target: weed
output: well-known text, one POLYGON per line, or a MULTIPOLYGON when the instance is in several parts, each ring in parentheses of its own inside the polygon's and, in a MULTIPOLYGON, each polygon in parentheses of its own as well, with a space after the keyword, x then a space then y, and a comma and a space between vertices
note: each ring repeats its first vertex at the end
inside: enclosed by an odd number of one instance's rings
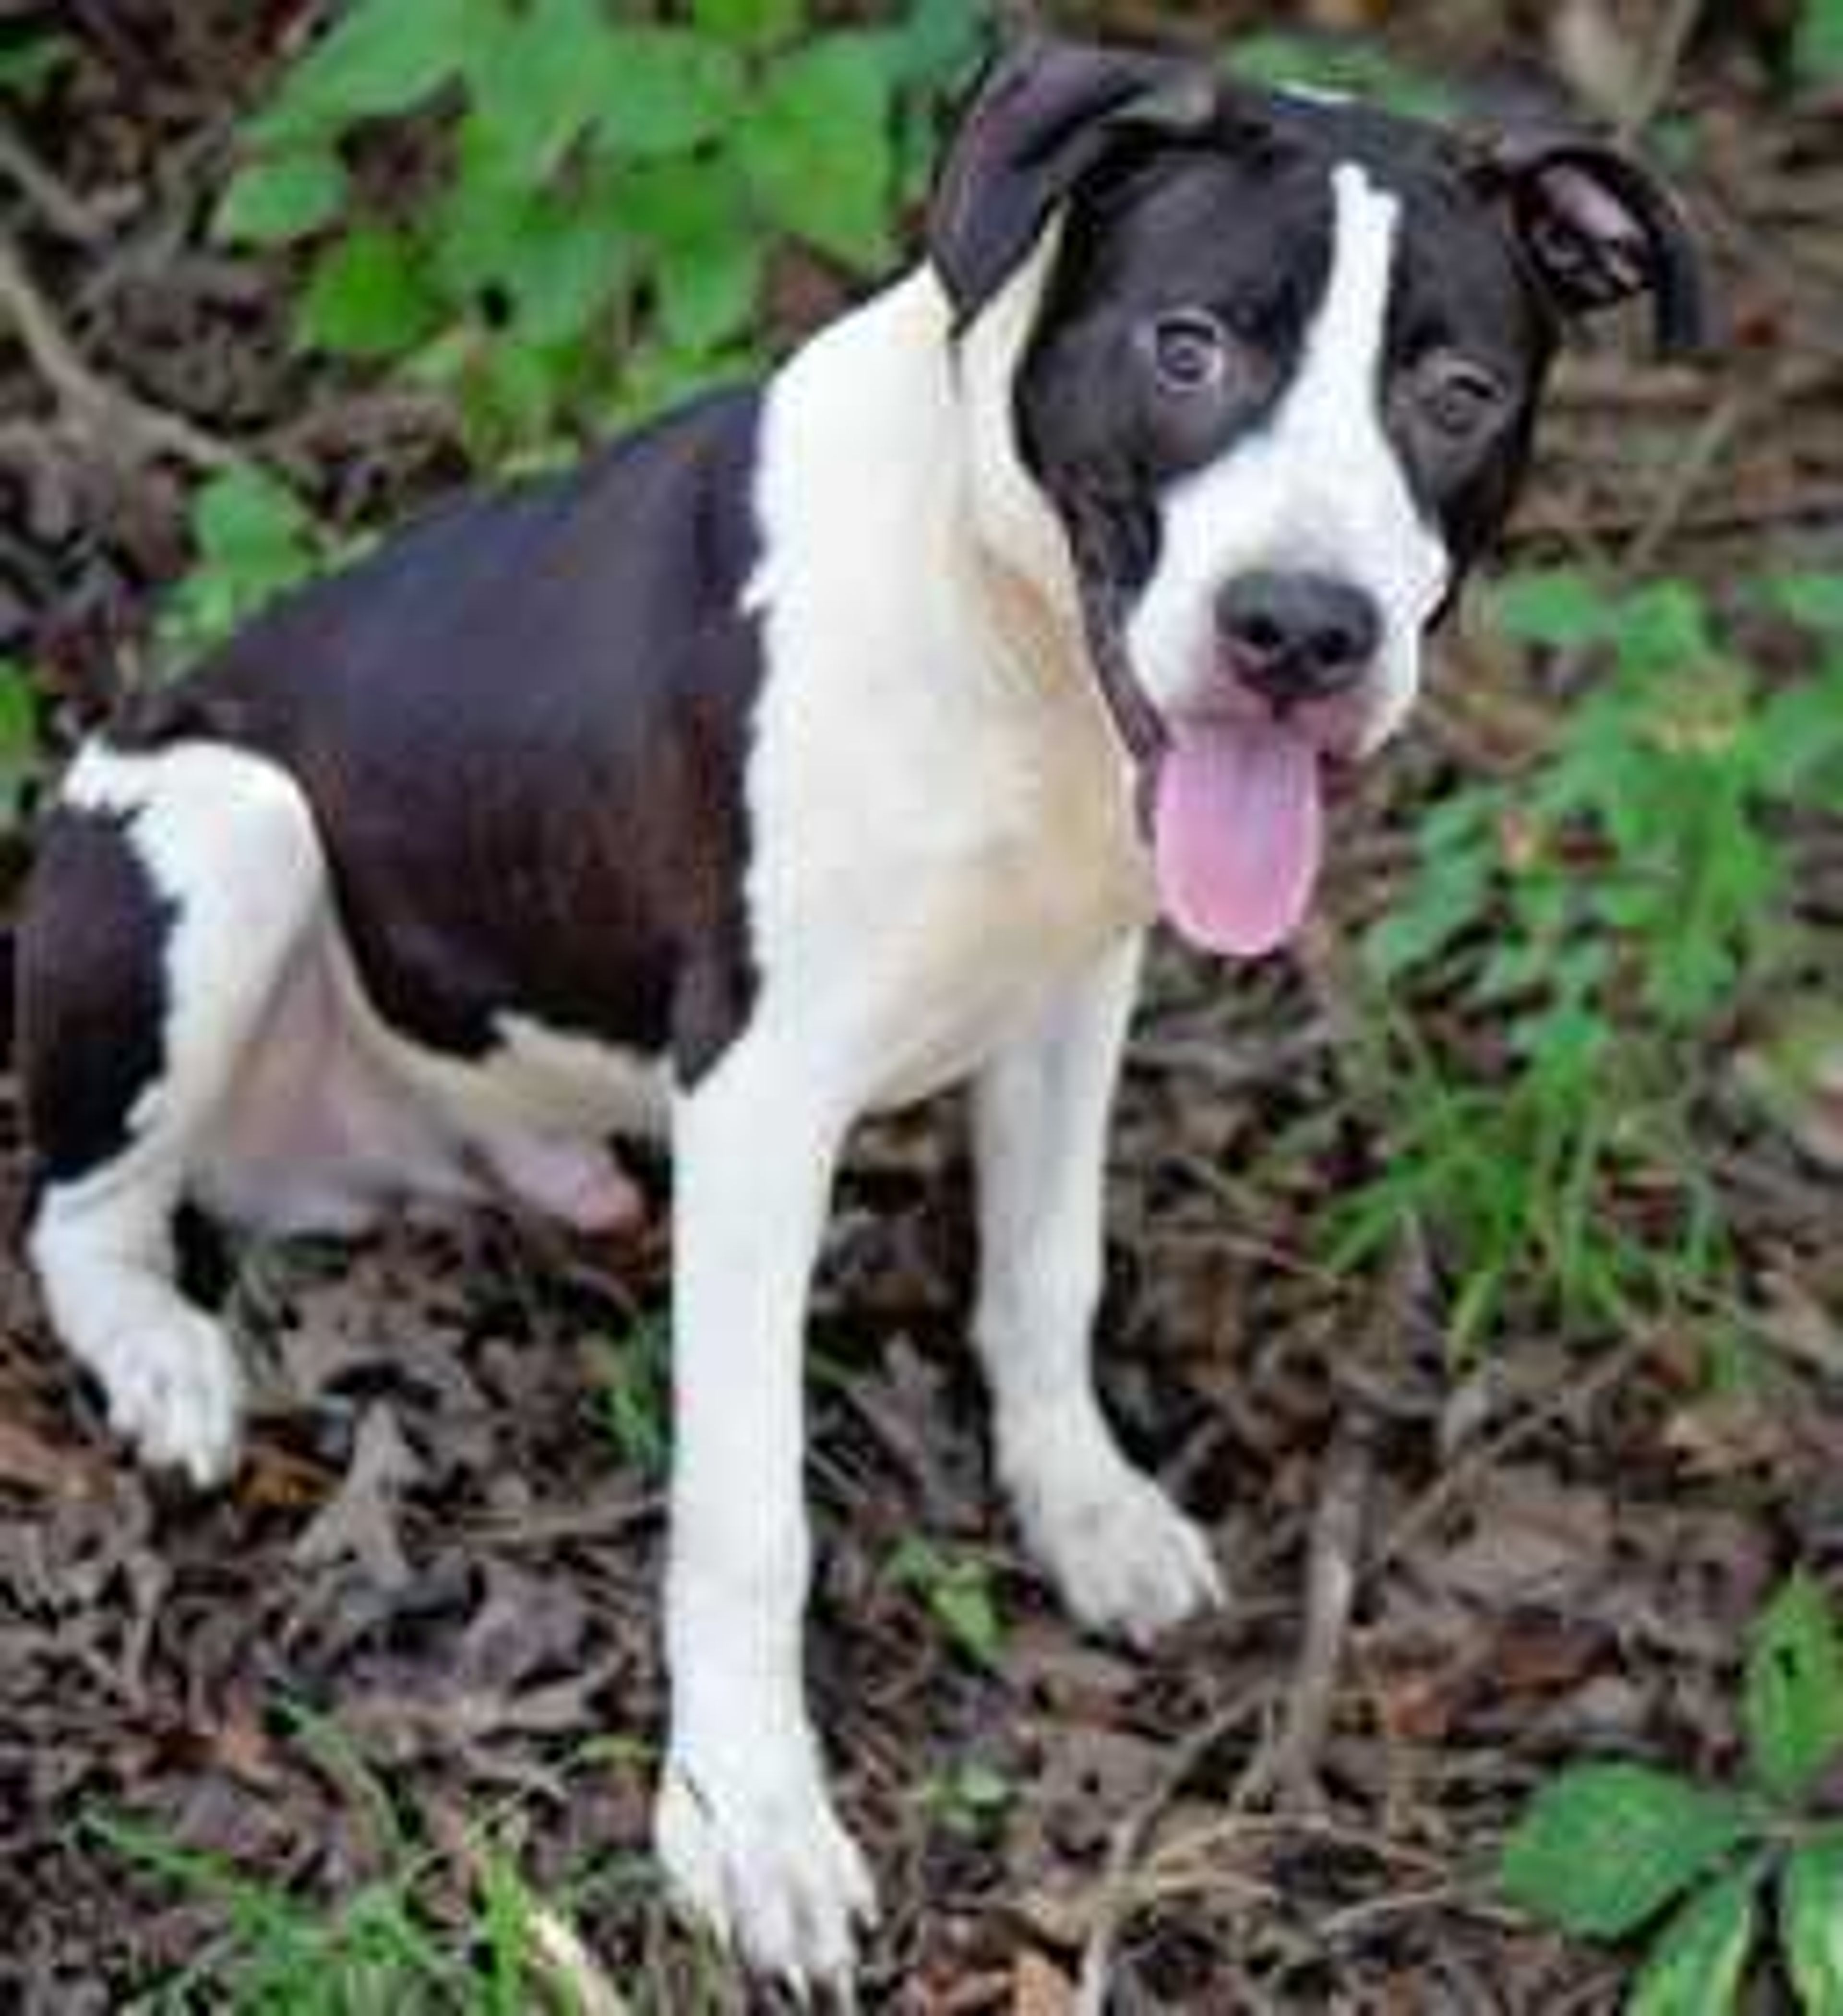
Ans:
POLYGON ((1759 1929, 1759 1895, 1770 1883, 1777 1885, 1777 1932, 1787 1971, 1806 2016, 1838 2016, 1843 2011, 1843 1827, 1810 1809, 1819 1779, 1843 1754, 1843 1633, 1818 1586, 1802 1575, 1788 1581, 1755 1625, 1748 1658, 1742 1703, 1748 1775, 1740 1785, 1705 1787, 1647 1766, 1618 1762, 1575 1765, 1542 1788, 1506 1842, 1500 1863, 1500 1885, 1512 1902, 1577 1936, 1618 1940, 1637 1933, 1676 1907, 1647 1957, 1625 2007, 1637 2016, 1733 2009, 1759 1929))
POLYGON ((1730 1017, 1745 992, 1800 956, 1779 901, 1790 878, 1787 810, 1843 809, 1843 582, 1831 576, 1787 577, 1768 584, 1763 602, 1806 633, 1808 675, 1770 682, 1737 650, 1694 588, 1676 579, 1610 595, 1576 572, 1554 571, 1513 578, 1493 599, 1496 623, 1513 639, 1572 662, 1581 689, 1557 715, 1554 740, 1517 779, 1464 787, 1420 823, 1417 867, 1400 899, 1364 942, 1370 1053, 1356 1066, 1387 1145, 1386 1168, 1333 1215, 1331 1260, 1348 1265, 1386 1247, 1411 1223, 1429 1233, 1456 1280, 1450 1335, 1461 1350, 1488 1337, 1513 1298, 1539 1296, 1571 1322, 1623 1323, 1637 1301, 1669 1301, 1713 1288, 1726 1254, 1717 1206, 1694 1150, 1691 1057, 1730 1017), (1458 1008, 1475 1049, 1463 1064, 1430 1036, 1420 1003, 1458 1008))
POLYGON ((663 1480, 668 1466, 670 1447, 670 1342, 668 1322, 661 1314, 643 1318, 620 1341, 599 1339, 592 1348, 592 1374, 601 1420, 621 1463, 650 1481, 663 1480))
POLYGON ((0 658, 0 836, 13 830, 22 823, 41 761, 38 725, 31 680, 24 668, 10 661, 0 658))
MULTIPOLYGON (((365 2012, 459 2012, 459 2016, 510 2016, 532 2007, 571 2007, 575 1919, 589 1910, 627 1910, 658 1903, 657 1876, 648 1860, 627 1852, 584 1862, 552 1893, 541 1897, 523 1873, 517 1846, 528 1823, 514 1801, 494 1808, 470 1825, 457 1845, 441 1850, 423 1845, 387 1786, 334 1721, 290 1705, 277 1718, 281 1731, 362 1823, 372 1874, 331 1902, 216 1852, 186 1845, 143 1816, 94 1813, 80 1823, 79 1833, 129 1866, 203 1905, 211 1926, 178 1970, 142 1989, 130 2005, 153 2016, 181 2016, 229 2008, 258 2016, 365 2016, 365 2012)), ((687 1956, 704 1985, 690 2007, 716 2008, 722 1963, 698 1945, 687 1956)))
POLYGON ((1439 119, 1451 116, 1457 108, 1452 94, 1430 77, 1396 61, 1373 42, 1275 31, 1236 38, 1228 49, 1227 61, 1232 71, 1252 82, 1273 87, 1295 87, 1339 92, 1365 98, 1404 115, 1439 119))
POLYGON ((997 1661, 1002 1645, 1003 1628, 987 1565, 973 1555, 953 1553, 916 1536, 902 1540, 891 1557, 887 1572, 895 1584, 916 1591, 949 1643, 977 1665, 989 1668, 997 1661))
POLYGON ((54 33, 30 33, 0 41, 0 99, 28 105, 45 96, 75 61, 76 47, 70 40, 54 33))
POLYGON ((783 236, 851 275, 871 275, 892 256, 898 205, 925 158, 933 106, 977 50, 981 11, 969 0, 922 0, 892 29, 815 27, 802 0, 699 0, 687 24, 671 27, 599 1, 355 0, 244 129, 246 160, 221 201, 214 228, 231 243, 267 246, 313 241, 311 265, 295 311, 297 341, 320 354, 389 362, 455 393, 470 443, 484 460, 550 454, 557 437, 664 401, 753 362, 772 243, 783 236), (357 165, 369 129, 413 116, 439 162, 425 197, 376 191, 357 165))
POLYGON ((1805 0, 1798 16, 1794 52, 1796 67, 1801 75, 1816 83, 1833 82, 1843 76, 1843 0, 1805 0))
POLYGON ((929 1776, 917 1795, 923 1809, 947 1831, 969 1842, 991 1839, 1017 1799, 1018 1788, 1002 1773, 977 1761, 961 1760, 929 1776))
POLYGON ((179 664, 219 642, 265 604, 330 563, 341 550, 315 520, 306 506, 279 478, 253 465, 242 463, 213 476, 193 492, 189 510, 196 564, 167 599, 157 637, 163 662, 179 664))

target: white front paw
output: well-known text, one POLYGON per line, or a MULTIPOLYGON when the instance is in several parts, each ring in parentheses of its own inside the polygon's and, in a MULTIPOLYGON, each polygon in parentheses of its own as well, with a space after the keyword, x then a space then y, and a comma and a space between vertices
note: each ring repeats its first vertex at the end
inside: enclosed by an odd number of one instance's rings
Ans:
POLYGON ((668 1760, 655 1816, 655 1847, 675 1894, 760 1974, 779 1978, 803 2000, 818 1985, 848 2001, 856 1963, 856 1929, 874 1921, 877 1900, 862 1852, 833 1813, 809 1742, 767 1740, 751 1750, 725 1745, 731 1762, 722 1766, 674 1749, 668 1760))
POLYGON ((1142 1644, 1225 1597, 1223 1580, 1203 1531, 1174 1506, 1158 1485, 1121 1454, 1103 1426, 1053 1446, 1014 1448, 1005 1467, 1027 1543, 1053 1579, 1067 1608, 1083 1625, 1142 1644))
POLYGON ((181 1468, 202 1489, 224 1482, 235 1468, 240 1449, 243 1382, 232 1348, 218 1324, 197 1311, 177 1305, 160 1311, 157 1319, 127 1334, 95 1368, 106 1390, 111 1427, 134 1445, 147 1465, 181 1468))

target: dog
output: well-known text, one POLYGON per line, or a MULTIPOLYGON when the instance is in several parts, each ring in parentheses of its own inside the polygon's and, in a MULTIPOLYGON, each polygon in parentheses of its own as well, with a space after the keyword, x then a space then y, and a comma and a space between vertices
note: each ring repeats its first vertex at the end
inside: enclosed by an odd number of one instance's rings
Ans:
POLYGON ((664 1134, 675 1157, 674 1452, 664 1627, 672 1691, 655 1839, 672 1886, 756 1967, 796 1986, 849 1982, 873 1886, 830 1802, 801 1676, 811 1543, 801 1492, 803 1307, 836 1162, 854 1119, 970 1082, 982 1258, 971 1333, 993 1397, 996 1463, 1025 1540, 1082 1625, 1143 1641, 1221 1596, 1206 1539, 1120 1449, 1094 1393, 1089 1335, 1101 1278, 1104 1137, 1147 927, 1161 916, 1195 945, 1240 961, 1282 946, 1307 914, 1320 865, 1326 779, 1387 742, 1414 700, 1424 643, 1512 502, 1551 357, 1577 318, 1645 295, 1664 351, 1701 338, 1698 262, 1676 207, 1644 168, 1587 137, 1462 138, 1336 99, 1246 88, 1178 57, 1035 38, 995 59, 949 146, 914 270, 819 333, 761 385, 708 395, 555 477, 455 504, 262 615, 185 682, 133 698, 77 755, 47 821, 19 931, 17 1028, 36 1191, 26 1237, 50 1320, 143 1459, 215 1485, 237 1461, 240 1376, 221 1327, 176 1285, 172 1223, 182 1204, 258 1233, 356 1232, 409 1200, 517 1201, 593 1231, 634 1211, 611 1140, 664 1134))

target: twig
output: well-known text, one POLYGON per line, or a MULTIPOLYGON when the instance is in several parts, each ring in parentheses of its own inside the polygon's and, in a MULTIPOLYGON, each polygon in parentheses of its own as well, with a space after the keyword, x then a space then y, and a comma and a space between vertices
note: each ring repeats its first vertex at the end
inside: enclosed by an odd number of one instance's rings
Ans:
POLYGON ((1636 139, 1663 109, 1674 88, 1682 59, 1698 24, 1702 11, 1702 0, 1672 0, 1647 58, 1645 67, 1631 102, 1618 123, 1618 137, 1627 143, 1636 139))
POLYGON ((1620 560, 1619 574, 1629 583, 1647 574, 1687 513, 1697 494, 1731 445, 1744 419, 1751 417, 1755 404, 1742 387, 1733 387, 1709 413, 1676 464, 1643 526, 1620 560))
MULTIPOLYGON (((1843 481, 1825 478, 1778 486, 1772 495, 1706 505, 1686 513, 1676 529, 1688 536, 1709 538, 1752 533, 1762 527, 1843 520, 1843 481)), ((1625 507, 1615 505, 1585 510, 1575 506, 1525 509, 1510 531, 1512 545, 1578 535, 1609 540, 1641 531, 1654 513, 1640 518, 1625 507)))
POLYGON ((73 423, 106 445, 124 443, 144 455, 168 455, 201 470, 216 470, 231 466, 239 459, 232 447, 178 416, 149 405, 99 377, 84 360, 73 340, 31 279, 12 238, 0 232, 0 320, 9 323, 32 363, 73 423))
POLYGON ((1323 1802, 1318 1770, 1330 1733, 1358 1582, 1360 1557, 1370 1512, 1375 1466, 1375 1424, 1362 1402, 1348 1400, 1327 1457, 1310 1539, 1305 1625, 1299 1658, 1280 1733, 1269 1755, 1263 1776, 1289 1809, 1315 1810, 1323 1802))
POLYGON ((535 1906, 527 1922, 535 1954, 543 1971, 561 1992, 574 2016, 628 2016, 628 2005, 570 1923, 546 1905, 535 1906))
POLYGON ((1496 1435, 1478 1444, 1445 1471, 1386 1532, 1369 1564, 1369 1572, 1377 1572, 1398 1561, 1480 1477, 1559 1419, 1583 1413, 1626 1379, 1651 1349, 1655 1339, 1643 1330, 1627 1339, 1583 1379, 1552 1394, 1528 1412, 1515 1418, 1496 1435))
MULTIPOLYGON (((80 245, 93 247, 110 233, 110 218, 102 209, 78 196, 35 154, 10 123, 0 118, 0 174, 12 181, 38 212, 46 226, 58 236, 80 245)), ((111 209, 121 203, 119 194, 111 209)))
POLYGON ((1149 1791, 1123 1818, 1114 1831, 1082 1958, 1074 2016, 1104 2016, 1114 1947, 1131 1898, 1128 1879, 1135 1861, 1157 1820, 1193 1773, 1216 1747, 1266 1703, 1266 1690, 1258 1687, 1244 1691, 1181 1745, 1175 1756, 1149 1791))

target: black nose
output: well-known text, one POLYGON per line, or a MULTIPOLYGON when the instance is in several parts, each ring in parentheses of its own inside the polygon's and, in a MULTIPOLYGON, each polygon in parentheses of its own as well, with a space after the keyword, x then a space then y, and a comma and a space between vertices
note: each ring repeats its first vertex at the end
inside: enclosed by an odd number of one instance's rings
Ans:
POLYGON ((1380 642, 1381 619, 1375 603, 1366 592, 1330 577, 1310 574, 1264 571, 1243 575, 1229 582, 1218 596, 1216 614, 1219 639, 1236 677, 1277 707, 1331 697, 1352 685, 1368 666, 1380 642))

